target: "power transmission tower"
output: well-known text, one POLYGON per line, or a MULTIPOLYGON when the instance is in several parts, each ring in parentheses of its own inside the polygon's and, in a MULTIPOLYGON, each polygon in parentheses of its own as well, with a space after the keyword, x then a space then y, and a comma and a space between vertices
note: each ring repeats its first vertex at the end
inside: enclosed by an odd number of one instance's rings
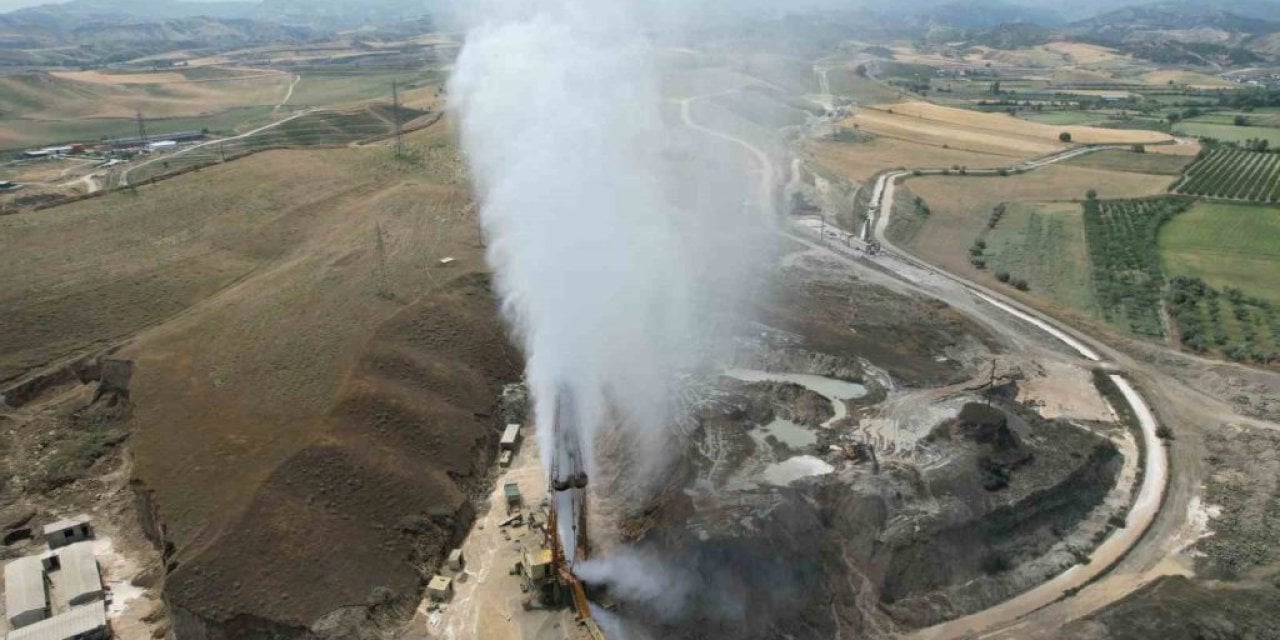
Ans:
POLYGON ((392 85, 393 103, 392 116, 396 141, 395 151, 396 157, 402 157, 403 153, 402 130, 400 115, 400 107, 398 95, 398 83, 393 80, 392 85))
POLYGON ((380 222, 375 224, 375 234, 376 256, 377 263, 376 268, 375 277, 377 281, 377 292, 380 297, 385 298, 391 298, 391 293, 389 287, 385 246, 380 222))
POLYGON ((141 145, 145 148, 147 144, 147 137, 143 115, 140 111, 136 111, 136 117, 141 145))

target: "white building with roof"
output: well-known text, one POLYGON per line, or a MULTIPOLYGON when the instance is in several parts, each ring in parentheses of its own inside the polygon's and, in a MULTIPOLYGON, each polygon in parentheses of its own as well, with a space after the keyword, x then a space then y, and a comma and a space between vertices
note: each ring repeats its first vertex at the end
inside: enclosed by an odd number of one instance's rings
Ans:
POLYGON ((56 612, 103 599, 104 589, 99 566, 93 551, 92 542, 79 542, 48 553, 40 559, 49 585, 49 600, 52 610, 56 612))
POLYGON ((46 619, 49 615, 48 599, 42 565, 39 558, 32 556, 17 559, 6 564, 4 569, 5 585, 5 605, 6 617, 12 629, 19 629, 46 619))
POLYGON ((12 561, 5 566, 5 609, 11 630, 5 640, 96 640, 110 638, 110 629, 106 615, 105 590, 100 567, 93 550, 93 543, 85 540, 93 536, 88 518, 82 517, 56 522, 44 528, 51 549, 41 556, 29 556, 12 561))
POLYGON ((105 640, 110 637, 110 630, 107 622, 105 606, 95 605, 75 608, 65 613, 10 632, 6 640, 105 640))
POLYGON ((57 549, 61 547, 93 538, 93 529, 88 515, 80 515, 72 518, 63 519, 49 524, 43 527, 43 534, 50 549, 57 549))

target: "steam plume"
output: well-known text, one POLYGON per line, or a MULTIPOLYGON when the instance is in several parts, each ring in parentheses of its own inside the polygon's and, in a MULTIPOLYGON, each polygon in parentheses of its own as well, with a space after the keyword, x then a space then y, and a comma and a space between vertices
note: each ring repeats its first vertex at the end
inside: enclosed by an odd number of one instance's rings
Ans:
MULTIPOLYGON (((504 311, 525 346, 528 376, 538 425, 551 425, 556 394, 562 387, 572 394, 588 470, 596 470, 591 444, 606 420, 626 430, 635 464, 652 474, 665 460, 666 429, 674 414, 674 373, 695 365, 709 344, 708 327, 742 283, 746 256, 758 249, 760 217, 744 215, 742 201, 751 195, 737 163, 735 172, 708 169, 726 165, 705 157, 706 152, 725 149, 723 141, 688 141, 691 134, 678 123, 678 108, 661 100, 655 46, 647 39, 631 3, 617 0, 537 0, 488 2, 470 29, 449 86, 462 139, 482 205, 482 217, 504 311), (678 167, 668 158, 681 156, 678 167)), ((552 455, 551 429, 541 429, 544 462, 552 455)))

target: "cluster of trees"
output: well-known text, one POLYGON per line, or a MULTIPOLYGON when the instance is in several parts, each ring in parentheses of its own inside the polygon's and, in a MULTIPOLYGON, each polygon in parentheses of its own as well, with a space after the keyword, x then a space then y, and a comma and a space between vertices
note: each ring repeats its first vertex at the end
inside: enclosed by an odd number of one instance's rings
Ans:
POLYGON ((1008 284, 1021 291, 1027 291, 1030 289, 1030 285, 1027 280, 1013 276, 1007 271, 1001 270, 996 273, 996 279, 1002 283, 1008 284))
POLYGON ((1200 157, 1186 172, 1184 177, 1176 187, 1177 191, 1184 194, 1255 201, 1280 201, 1280 154, 1265 153, 1226 146, 1221 146, 1202 152, 1200 157))
POLYGON ((1084 204, 1085 227, 1098 303, 1108 321, 1127 327, 1136 334, 1158 338, 1165 336, 1159 313, 1163 283, 1157 240, 1160 227, 1189 206, 1189 201, 1181 198, 1161 198, 1130 200, 1099 200, 1091 189, 1084 204))
POLYGON ((916 213, 927 218, 932 213, 930 208, 921 196, 916 196, 913 200, 913 205, 916 213))
POLYGON ((997 227, 1007 210, 1007 205, 1004 203, 1000 203, 994 207, 988 221, 987 228, 993 230, 997 227))
POLYGON ((986 260, 985 253, 986 245, 985 240, 980 238, 974 242, 969 251, 970 255, 970 261, 973 266, 979 269, 986 269, 986 260))
POLYGON ((1280 363, 1280 309, 1269 301, 1244 294, 1240 289, 1228 287, 1221 293, 1199 278, 1175 277, 1170 282, 1168 297, 1169 308, 1180 333, 1184 347, 1198 353, 1219 349, 1228 359, 1239 362, 1280 363), (1224 306, 1228 308, 1239 330, 1238 338, 1231 337, 1223 318, 1224 306))

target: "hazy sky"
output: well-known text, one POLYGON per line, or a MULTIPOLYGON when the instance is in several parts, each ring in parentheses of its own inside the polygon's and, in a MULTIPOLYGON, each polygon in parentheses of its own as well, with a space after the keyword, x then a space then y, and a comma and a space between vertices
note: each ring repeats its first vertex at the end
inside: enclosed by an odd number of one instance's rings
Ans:
POLYGON ((52 4, 51 0, 0 0, 0 12, 10 11, 21 8, 43 4, 52 4))

